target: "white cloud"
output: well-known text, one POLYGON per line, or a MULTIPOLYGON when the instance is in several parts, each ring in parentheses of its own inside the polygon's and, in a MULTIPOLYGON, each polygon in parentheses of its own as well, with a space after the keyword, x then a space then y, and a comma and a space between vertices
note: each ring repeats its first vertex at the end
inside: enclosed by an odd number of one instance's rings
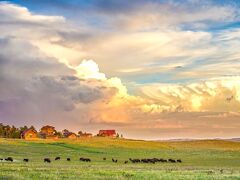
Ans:
POLYGON ((203 112, 207 111, 210 112, 214 112, 233 111, 238 112, 240 107, 240 85, 239 87, 240 80, 239 76, 235 77, 222 77, 215 79, 210 79, 203 81, 193 83, 183 84, 155 84, 147 86, 141 88, 143 93, 146 97, 151 99, 157 104, 161 104, 165 105, 168 109, 159 109, 160 112, 165 110, 170 111, 182 111, 191 112, 198 111, 203 112))
POLYGON ((31 25, 29 24, 33 23, 40 26, 41 25, 52 25, 52 23, 64 23, 66 19, 61 16, 49 16, 33 14, 29 12, 27 8, 6 2, 0 2, 0 14, 1 18, 0 22, 2 23, 6 23, 7 24, 12 23, 12 25, 19 25, 19 23, 23 25, 25 24, 31 25))
POLYGON ((80 64, 76 67, 75 68, 73 67, 76 71, 77 73, 77 77, 85 79, 93 79, 106 80, 105 74, 99 72, 99 68, 97 64, 92 60, 83 60, 81 64, 80 64))

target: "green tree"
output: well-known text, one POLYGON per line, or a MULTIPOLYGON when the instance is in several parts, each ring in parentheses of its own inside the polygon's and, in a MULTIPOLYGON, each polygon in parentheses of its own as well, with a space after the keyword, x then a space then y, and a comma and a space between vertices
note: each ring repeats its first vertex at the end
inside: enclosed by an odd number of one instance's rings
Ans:
POLYGON ((80 136, 84 133, 81 131, 79 131, 78 134, 80 136))

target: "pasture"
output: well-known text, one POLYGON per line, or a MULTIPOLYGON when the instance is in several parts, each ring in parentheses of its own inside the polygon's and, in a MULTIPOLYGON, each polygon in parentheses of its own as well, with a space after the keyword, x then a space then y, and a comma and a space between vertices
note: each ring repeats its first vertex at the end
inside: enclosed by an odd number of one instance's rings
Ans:
POLYGON ((13 139, 0 139, 0 158, 12 157, 14 162, 0 161, 0 179, 93 179, 228 179, 240 179, 240 143, 227 141, 217 140, 188 141, 184 142, 156 142, 118 139, 102 138, 82 138, 75 140, 41 140, 29 141, 13 139), (143 163, 131 163, 128 158, 148 158, 181 159, 182 163, 143 163), (91 159, 91 162, 79 161, 81 157, 91 159), (44 158, 49 158, 51 163, 43 162, 44 158), (112 158, 117 159, 117 162, 112 162, 112 158), (28 162, 22 160, 25 158, 29 160, 28 162), (55 160, 56 157, 60 157, 58 160, 55 160), (127 159, 128 163, 124 164, 127 159))

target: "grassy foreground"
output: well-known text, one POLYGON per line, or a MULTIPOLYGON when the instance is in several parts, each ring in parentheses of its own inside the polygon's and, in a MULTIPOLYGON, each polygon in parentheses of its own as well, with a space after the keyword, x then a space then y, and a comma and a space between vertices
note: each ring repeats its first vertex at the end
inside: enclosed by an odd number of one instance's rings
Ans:
POLYGON ((240 143, 217 140, 189 141, 190 142, 159 142, 139 141, 119 139, 97 138, 86 138, 75 140, 42 140, 30 141, 7 139, 0 139, 0 158, 4 158, 10 156, 14 158, 15 162, 0 162, 0 179, 92 179, 240 179, 240 143), (182 159, 183 163, 132 164, 133 163, 123 164, 129 158, 155 158, 165 158, 182 159), (93 161, 89 163, 79 161, 79 157, 88 157, 93 161), (51 158, 52 162, 48 164, 42 162, 45 157, 51 158), (30 158, 30 163, 22 162, 23 158, 30 158), (118 159, 118 163, 114 163, 110 160, 113 158, 118 159), (58 156, 62 157, 60 161, 52 160, 58 156), (67 156, 71 158, 70 162, 66 161, 67 156), (104 156, 107 160, 103 161, 104 156))

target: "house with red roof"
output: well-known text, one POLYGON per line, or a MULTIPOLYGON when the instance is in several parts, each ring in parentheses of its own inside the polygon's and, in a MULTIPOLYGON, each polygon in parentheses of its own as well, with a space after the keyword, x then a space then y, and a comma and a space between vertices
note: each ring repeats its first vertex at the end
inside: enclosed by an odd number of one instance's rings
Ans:
POLYGON ((99 130, 99 132, 97 136, 106 137, 116 137, 116 135, 117 135, 115 130, 99 130))

